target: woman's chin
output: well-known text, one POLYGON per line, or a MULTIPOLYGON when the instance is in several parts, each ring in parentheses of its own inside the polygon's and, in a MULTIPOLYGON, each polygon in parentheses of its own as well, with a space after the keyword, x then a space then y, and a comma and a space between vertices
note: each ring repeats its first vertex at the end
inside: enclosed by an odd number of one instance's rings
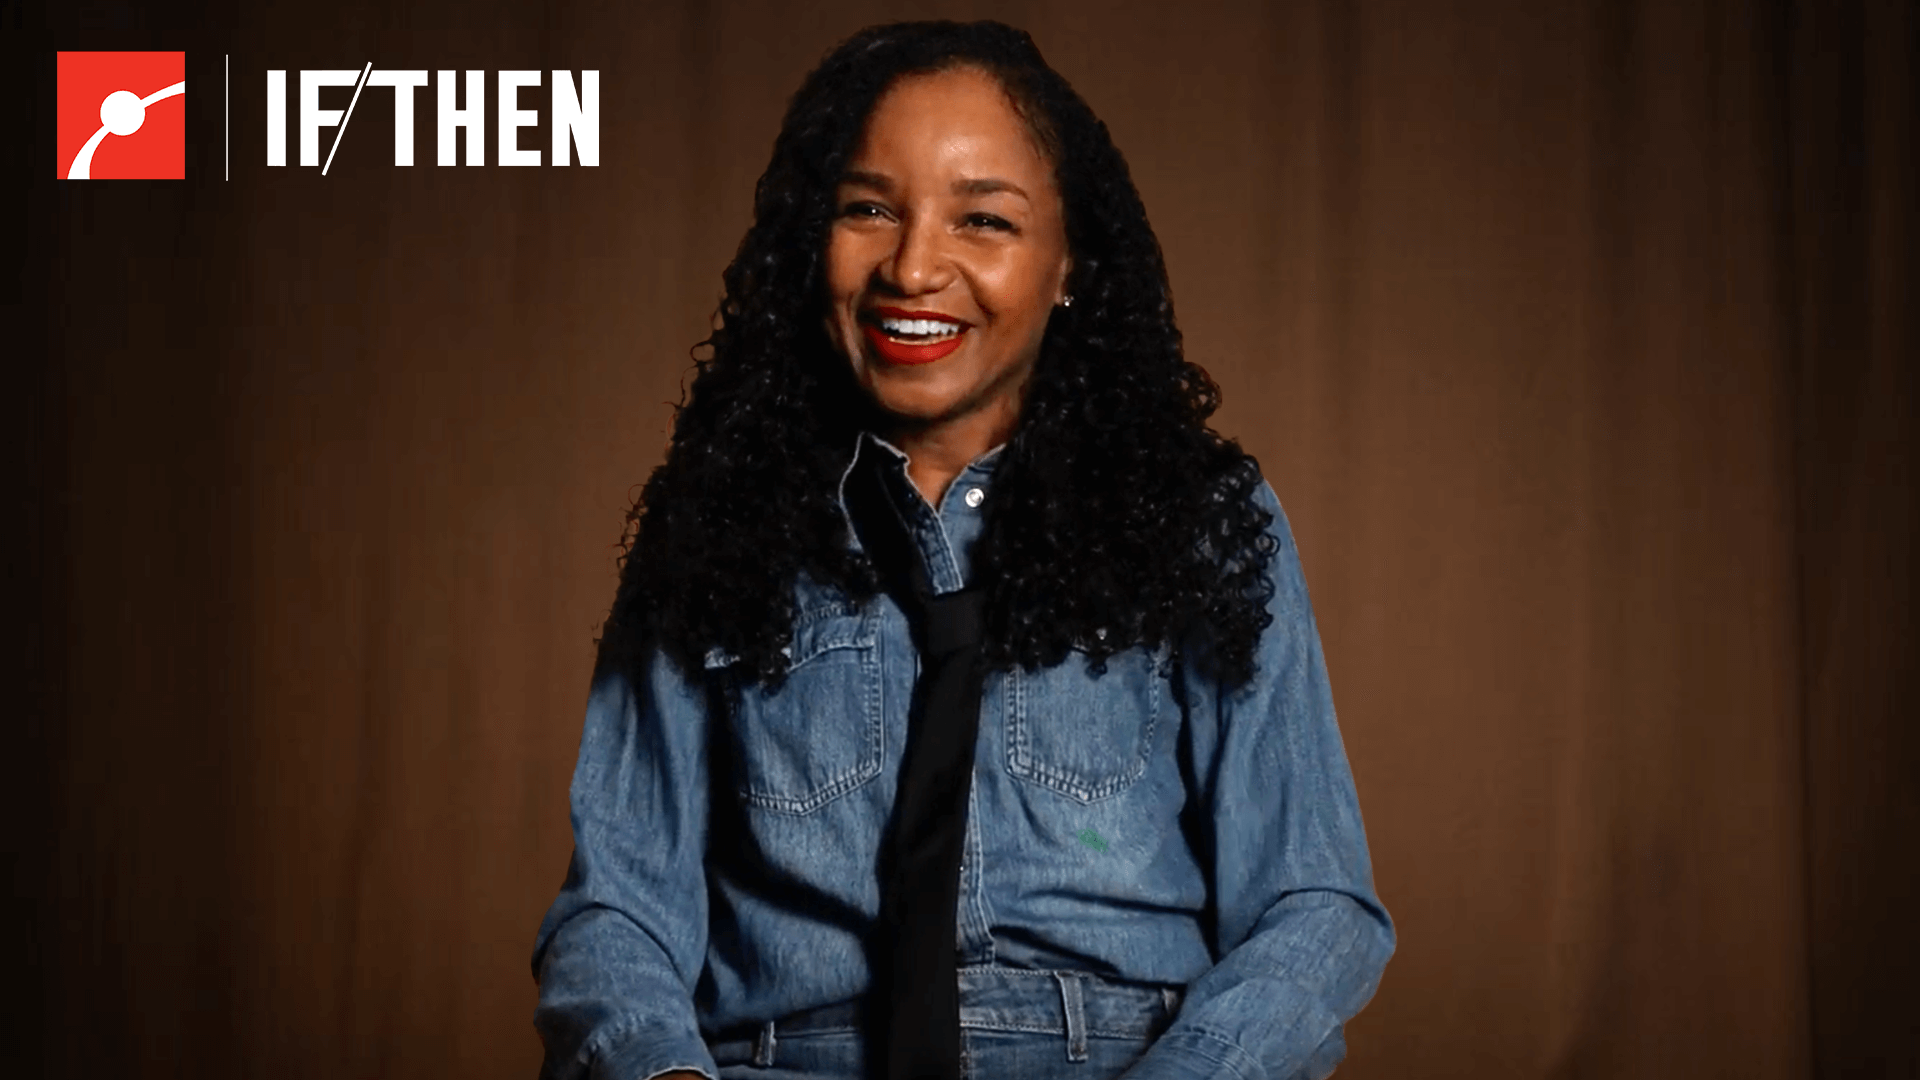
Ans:
POLYGON ((877 398, 874 403, 881 415, 889 425, 906 430, 922 430, 937 426, 951 418, 951 408, 919 400, 897 403, 877 398))
POLYGON ((964 395, 928 383, 932 380, 898 378, 890 373, 882 371, 869 376, 864 387, 869 399, 878 410, 896 422, 916 426, 933 424, 951 416, 957 409, 964 395))

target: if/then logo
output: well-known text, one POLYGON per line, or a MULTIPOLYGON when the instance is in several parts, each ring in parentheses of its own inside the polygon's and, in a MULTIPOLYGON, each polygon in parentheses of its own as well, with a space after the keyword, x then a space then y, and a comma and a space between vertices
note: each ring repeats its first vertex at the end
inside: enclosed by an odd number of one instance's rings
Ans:
MULTIPOLYGON (((374 69, 370 61, 361 70, 298 70, 297 138, 300 166, 329 170, 366 88, 390 89, 393 112, 393 165, 412 166, 415 162, 416 91, 428 85, 427 70, 374 69), (321 108, 322 88, 353 88, 343 108, 321 108), (323 161, 321 153, 322 128, 334 129, 323 161)), ((463 82, 453 70, 438 70, 434 79, 436 162, 442 166, 458 165, 458 145, 464 140, 466 166, 486 165, 486 71, 465 70, 463 82)), ((576 153, 581 166, 598 166, 599 71, 582 70, 577 85, 570 70, 552 70, 549 96, 550 166, 568 166, 576 153)), ((496 162, 504 166, 542 166, 542 150, 520 146, 520 129, 540 125, 540 110, 520 106, 536 95, 546 73, 538 70, 501 70, 496 73, 496 162)), ((267 165, 287 165, 288 71, 267 70, 267 165)))
POLYGON ((183 179, 185 175, 185 52, 57 52, 56 57, 56 176, 66 179, 183 179))

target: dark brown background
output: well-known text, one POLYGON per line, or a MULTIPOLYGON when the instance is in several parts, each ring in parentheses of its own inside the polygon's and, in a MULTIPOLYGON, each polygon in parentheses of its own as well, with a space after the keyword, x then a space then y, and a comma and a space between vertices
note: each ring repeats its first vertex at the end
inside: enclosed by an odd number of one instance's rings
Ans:
POLYGON ((565 802, 596 625, 611 596, 622 509, 654 463, 788 93, 828 45, 868 21, 929 14, 994 15, 1025 26, 1107 121, 1128 157, 1167 254, 1190 352, 1226 389, 1219 425, 1260 457, 1299 534, 1384 896, 1402 936, 1378 997, 1352 1026, 1345 1077, 1818 1078, 1916 1076, 1914 451, 1916 14, 1911 2, 1503 0, 1171 7, 1137 2, 600 4, 347 2, 286 9, 90 4, 6 9, 16 150, 32 194, 11 219, 9 451, 22 547, 7 580, 27 630, 7 779, 20 1076, 531 1077, 537 1061, 528 952, 569 850, 565 802), (430 90, 420 95, 417 168, 391 167, 388 96, 369 90, 332 171, 265 168, 263 69, 359 67, 601 69, 600 168, 436 168, 430 90), (53 49, 189 49, 190 181, 56 184, 49 173, 53 49), (233 177, 220 182, 220 55, 233 54, 233 177))

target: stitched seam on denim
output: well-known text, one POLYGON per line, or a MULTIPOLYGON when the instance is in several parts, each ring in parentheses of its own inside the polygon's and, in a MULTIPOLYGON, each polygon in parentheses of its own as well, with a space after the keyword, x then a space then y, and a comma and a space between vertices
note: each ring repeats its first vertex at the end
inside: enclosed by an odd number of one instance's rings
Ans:
POLYGON ((1007 674, 1006 708, 1004 718, 1006 737, 1008 741, 1007 766, 1009 772, 1020 777, 1024 763, 1029 756, 1023 719, 1026 706, 1025 701, 1027 692, 1025 673, 1015 668, 1007 674))
POLYGON ((684 1063, 669 1063, 648 1074, 646 1080, 651 1080, 676 1071, 685 1071, 692 1072, 702 1077, 707 1077, 711 1075, 702 1067, 691 1062, 684 1063))
POLYGON ((972 947, 981 947, 986 960, 991 962, 994 952, 994 944, 984 906, 984 855, 979 822, 978 795, 979 783, 969 782, 966 832, 969 851, 969 864, 962 867, 971 873, 961 882, 966 890, 966 909, 971 915, 965 926, 972 947))
MULTIPOLYGON (((848 601, 813 606, 796 614, 792 623, 791 633, 824 619, 838 617, 862 617, 862 609, 848 601)), ((873 643, 875 634, 870 624, 863 625, 860 638, 845 642, 831 642, 817 648, 798 660, 792 659, 791 646, 786 650, 790 663, 790 670, 833 648, 868 647, 873 643)), ((708 669, 719 669, 734 665, 740 661, 739 656, 719 647, 708 649, 703 659, 703 666, 708 669)))
POLYGON ((739 793, 752 805, 778 812, 802 816, 810 814, 827 803, 875 778, 880 770, 877 764, 870 766, 862 764, 825 785, 807 798, 764 795, 742 789, 739 793))
POLYGON ((601 1058, 610 1046, 616 1043, 637 1028, 642 1021, 637 1017, 629 1017, 584 1040, 577 1056, 582 1063, 590 1063, 601 1058))
POLYGON ((1160 994, 1160 986, 1132 985, 1111 980, 1093 973, 1076 969, 1037 969, 983 965, 965 965, 958 970, 963 980, 969 977, 989 982, 1002 977, 1053 979, 1055 971, 1066 971, 1091 977, 1097 979, 1098 993, 1109 996, 1115 993, 1140 996, 1141 1000, 1151 1002, 1160 994))
POLYGON ((1088 981, 1080 974, 1056 972, 1056 979, 1061 989, 1063 1021, 1068 1048, 1068 1060, 1075 1062, 1087 1060, 1086 1032, 1086 1015, 1084 993, 1088 981))
MULTIPOLYGON (((962 1020, 961 1026, 983 1030, 1010 1030, 1042 1032, 1065 1036, 1064 1024, 1034 1024, 1017 1021, 981 1020, 962 1020)), ((1144 1023, 1136 1027, 1116 1027, 1101 1025, 1097 1026, 1088 1021, 1085 1032, 1091 1036, 1120 1039, 1141 1038, 1151 1034, 1151 1025, 1144 1023)))
POLYGON ((939 594, 964 588, 966 584, 942 520, 937 510, 926 503, 923 497, 915 497, 908 511, 912 521, 907 523, 913 546, 923 559, 933 592, 939 594), (933 546, 936 550, 933 558, 927 557, 928 535, 933 537, 933 546))
POLYGON ((774 1022, 765 1022, 754 1036, 751 1062, 757 1067, 769 1067, 775 1063, 776 1046, 778 1041, 774 1022))
POLYGON ((988 965, 968 965, 959 971, 963 982, 969 977, 989 983, 1000 978, 1032 978, 1053 980, 1055 969, 1035 969, 1004 967, 988 965))
POLYGON ((1236 1077, 1240 1077, 1244 1080, 1255 1080, 1254 1076, 1247 1073, 1241 1066, 1241 1061, 1251 1056, 1229 1037, 1201 1027, 1191 1027, 1179 1033, 1168 1033, 1161 1036, 1163 1040, 1171 1039, 1173 1045, 1192 1050, 1195 1054, 1232 1071, 1236 1077), (1220 1053, 1210 1052, 1206 1047, 1210 1043, 1223 1049, 1220 1053))
POLYGON ((1146 1025, 1136 1028, 1118 1028, 1096 1027, 1089 1024, 1086 1031, 1089 1036, 1097 1036, 1105 1038, 1124 1039, 1134 1039, 1146 1037, 1151 1034, 1151 1026, 1146 1025))
POLYGON ((877 610, 869 621, 873 643, 870 653, 871 673, 867 683, 866 703, 867 742, 871 755, 869 765, 872 776, 877 776, 883 769, 886 755, 885 719, 884 712, 885 659, 879 643, 877 610))
POLYGON ((806 666, 817 662, 828 653, 851 650, 855 651, 873 648, 874 640, 870 635, 862 639, 816 643, 802 656, 795 658, 790 656, 787 672, 790 675, 806 666))
MULTIPOLYGON (((1026 969, 971 965, 961 969, 963 989, 969 980, 968 975, 975 972, 974 978, 988 984, 1006 978, 1047 980, 1058 984, 1057 970, 1082 978, 1082 1008, 1087 1035, 1115 1039, 1138 1039, 1152 1035, 1164 999, 1159 989, 1116 984, 1090 973, 1066 969, 1026 969), (1110 1014, 1117 1004, 1119 1008, 1139 1009, 1139 1019, 1116 1019, 1110 1014), (1096 1021, 1097 1013, 1107 1013, 1096 1021)), ((1064 1022, 1039 1026, 1012 1020, 978 1019, 981 1011, 990 1013, 1001 1006, 964 1006, 961 1026, 976 1029, 1033 1032, 1065 1036, 1064 1022), (965 1013, 973 1010, 975 1019, 967 1019, 965 1013)))
POLYGON ((651 1022, 654 1018, 635 1014, 608 1026, 582 1043, 581 1053, 588 1062, 600 1059, 611 1049, 651 1022))
POLYGON ((814 641, 803 655, 795 656, 789 651, 789 673, 817 659, 824 654, 835 650, 872 648, 878 635, 872 621, 859 610, 840 605, 833 605, 826 608, 818 608, 802 617, 797 616, 793 625, 793 636, 797 641, 803 630, 829 619, 855 620, 855 624, 845 635, 832 637, 822 641, 814 641))
POLYGON ((1059 1035, 1063 1034, 1063 1029, 1059 1026, 1028 1024, 1011 1021, 1002 1022, 994 1021, 969 1021, 963 1020, 960 1026, 977 1030, 1013 1031, 1059 1035))
MULTIPOLYGON (((857 1025, 843 1024, 820 1027, 809 1026, 800 1028, 789 1027, 775 1022, 775 1037, 780 1042, 807 1038, 816 1036, 837 1035, 858 1033, 861 1029, 857 1025)), ((737 1035, 711 1043, 715 1047, 722 1047, 732 1045, 748 1047, 750 1051, 755 1039, 754 1035, 737 1035)))
POLYGON ((858 618, 864 614, 862 608, 851 601, 831 601, 814 605, 802 611, 796 612, 793 622, 794 627, 806 626, 825 618, 836 617, 858 618))
POLYGON ((799 1029, 780 1029, 776 1026, 777 1037, 782 1040, 800 1039, 815 1036, 838 1034, 856 1033, 860 1030, 857 1026, 845 1025, 825 1027, 810 1027, 799 1029))
POLYGON ((1147 763, 1144 757, 1127 773, 1109 779, 1097 785, 1089 785, 1074 775, 1033 760, 1027 767, 1030 775, 1046 781, 1058 791, 1084 801, 1098 801, 1116 794, 1136 781, 1145 773, 1147 763))
MULTIPOLYGON (((929 515, 935 528, 935 534, 938 539, 938 546, 945 559, 951 582, 956 590, 966 586, 965 577, 959 565, 958 558, 944 523, 939 514, 929 509, 929 515)), ((950 485, 947 493, 950 497, 953 493, 953 485, 950 485)))
MULTIPOLYGON (((963 1020, 959 1026, 975 1030, 992 1031, 1012 1031, 1047 1034, 1065 1037, 1064 1025, 1052 1024, 1032 1024, 1015 1021, 995 1021, 963 1020)), ((1087 1036, 1114 1039, 1137 1039, 1147 1037, 1152 1030, 1145 1026, 1133 1029, 1105 1027, 1094 1027, 1090 1025, 1086 1029, 1087 1036)), ((801 1037, 803 1033, 781 1034, 780 1039, 801 1037)))
POLYGON ((1094 980, 1092 988, 1094 996, 1105 997, 1122 996, 1149 1004, 1158 1002, 1162 988, 1158 985, 1143 985, 1114 980, 1094 972, 1070 968, 1020 968, 982 964, 972 964, 960 966, 959 975, 963 983, 969 979, 989 983, 1002 978, 1023 978, 1054 979, 1056 970, 1084 976, 1094 980))

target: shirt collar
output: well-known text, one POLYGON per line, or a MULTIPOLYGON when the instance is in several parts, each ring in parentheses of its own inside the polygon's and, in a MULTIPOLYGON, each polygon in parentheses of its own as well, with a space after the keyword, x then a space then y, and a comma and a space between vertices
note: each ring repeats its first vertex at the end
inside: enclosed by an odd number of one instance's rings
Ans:
MULTIPOLYGON (((883 450, 904 464, 909 459, 907 454, 883 438, 869 431, 862 431, 856 439, 856 455, 860 445, 870 444, 883 450)), ((971 469, 985 467, 1004 451, 1008 443, 1003 442, 984 452, 969 462, 966 468, 971 469)))
MULTIPOLYGON (((846 484, 864 454, 883 454, 882 467, 892 472, 903 472, 910 460, 907 454, 883 438, 869 431, 862 430, 856 437, 853 450, 839 480, 837 494, 844 509, 846 484)), ((990 472, 997 466, 997 460, 1009 444, 1003 442, 986 451, 969 462, 962 474, 990 472)))

